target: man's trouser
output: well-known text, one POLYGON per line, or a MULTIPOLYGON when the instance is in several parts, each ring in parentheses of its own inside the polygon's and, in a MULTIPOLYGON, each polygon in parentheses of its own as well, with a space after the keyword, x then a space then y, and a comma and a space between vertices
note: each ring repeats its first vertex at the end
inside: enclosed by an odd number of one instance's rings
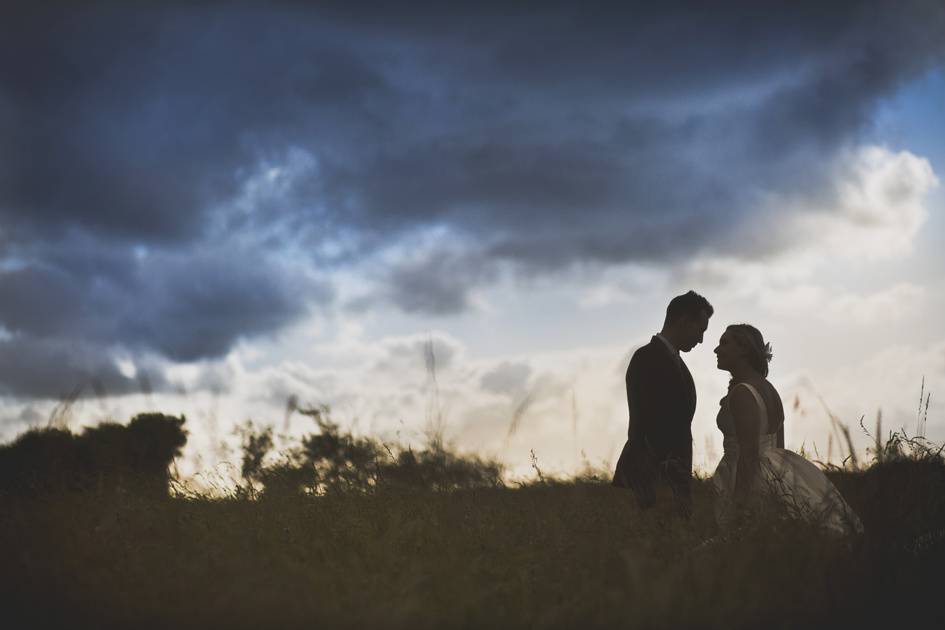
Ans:
POLYGON ((655 486, 659 480, 665 480, 673 492, 675 508, 682 515, 688 517, 691 513, 691 473, 690 458, 671 454, 658 459, 642 439, 639 443, 627 443, 618 461, 612 485, 620 487, 628 487, 633 491, 639 505, 643 510, 656 504, 655 486))

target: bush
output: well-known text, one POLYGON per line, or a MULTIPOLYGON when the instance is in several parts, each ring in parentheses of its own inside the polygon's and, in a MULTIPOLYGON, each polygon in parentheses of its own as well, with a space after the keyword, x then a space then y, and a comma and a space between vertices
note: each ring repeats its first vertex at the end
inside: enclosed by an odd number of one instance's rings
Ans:
POLYGON ((168 468, 186 442, 187 434, 183 427, 186 419, 157 413, 136 415, 127 426, 114 423, 106 423, 86 429, 80 436, 58 429, 34 429, 26 432, 9 445, 0 446, 0 493, 24 497, 66 491, 91 491, 102 492, 131 491, 152 496, 168 496, 168 468))
POLYGON ((373 438, 356 436, 344 431, 331 418, 326 406, 298 410, 315 422, 319 431, 303 436, 299 441, 282 452, 280 459, 267 465, 263 463, 274 447, 271 427, 257 428, 249 421, 241 428, 243 457, 242 474, 248 489, 260 483, 266 495, 322 494, 344 492, 366 493, 387 490, 419 490, 442 491, 502 486, 501 465, 494 461, 455 453, 434 436, 421 451, 399 446, 391 447, 373 438))

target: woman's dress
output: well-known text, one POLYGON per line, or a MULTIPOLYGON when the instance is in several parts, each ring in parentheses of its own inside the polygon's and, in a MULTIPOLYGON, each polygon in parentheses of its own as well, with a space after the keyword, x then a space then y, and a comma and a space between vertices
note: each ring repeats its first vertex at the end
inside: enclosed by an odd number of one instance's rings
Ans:
MULTIPOLYGON (((753 489, 752 504, 766 498, 776 500, 790 516, 821 524, 828 530, 841 534, 859 533, 863 530, 860 520, 820 468, 803 457, 789 450, 777 448, 777 434, 769 432, 766 406, 759 392, 749 383, 736 384, 749 389, 760 408, 759 447, 760 477, 753 489)), ((717 424, 723 435, 724 454, 712 478, 715 495, 715 512, 717 523, 724 528, 731 523, 735 514, 734 495, 739 446, 735 431, 735 423, 726 397, 722 399, 717 424)))

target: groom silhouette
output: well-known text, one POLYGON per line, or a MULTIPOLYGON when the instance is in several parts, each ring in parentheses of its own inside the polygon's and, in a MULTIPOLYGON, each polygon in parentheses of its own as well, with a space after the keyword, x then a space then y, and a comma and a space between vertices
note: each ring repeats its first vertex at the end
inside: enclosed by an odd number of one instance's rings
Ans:
POLYGON ((632 489, 641 508, 649 508, 656 503, 655 482, 665 480, 672 489, 676 508, 681 515, 688 517, 691 512, 690 486, 692 462, 691 424, 696 406, 696 395, 693 379, 679 353, 689 351, 703 341, 703 336, 714 309, 704 297, 691 290, 685 294, 673 298, 668 305, 662 330, 633 354, 626 375, 626 385, 629 413, 628 439, 617 462, 613 485, 632 489))

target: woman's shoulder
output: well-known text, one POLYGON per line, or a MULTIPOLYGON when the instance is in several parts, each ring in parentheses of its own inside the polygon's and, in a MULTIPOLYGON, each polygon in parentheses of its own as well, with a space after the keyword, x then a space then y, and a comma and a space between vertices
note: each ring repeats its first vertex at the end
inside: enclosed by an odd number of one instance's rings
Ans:
POLYGON ((729 389, 728 396, 730 406, 738 406, 743 409, 756 408, 760 406, 767 408, 770 401, 777 400, 772 398, 770 392, 773 392, 775 397, 778 395, 766 380, 762 379, 756 382, 750 381, 742 381, 732 384, 729 389))
POLYGON ((728 390, 728 396, 730 397, 734 396, 741 397, 752 396, 755 394, 761 394, 762 385, 756 382, 744 381, 740 381, 735 383, 731 383, 728 390))
POLYGON ((776 387, 767 379, 762 379, 759 383, 759 392, 763 397, 765 399, 770 401, 780 406, 781 402, 780 395, 776 387))
POLYGON ((740 382, 732 384, 729 388, 728 393, 725 399, 730 407, 744 407, 749 404, 756 405, 754 389, 748 382, 740 382))
POLYGON ((776 388, 766 378, 760 378, 748 381, 741 381, 730 385, 729 390, 729 395, 736 391, 740 390, 743 392, 751 394, 757 394, 764 399, 769 398, 776 399, 780 398, 776 388))
POLYGON ((751 384, 759 396, 759 400, 765 409, 771 430, 774 430, 783 423, 784 417, 784 410, 780 395, 776 387, 769 381, 765 378, 761 378, 756 382, 751 384))

